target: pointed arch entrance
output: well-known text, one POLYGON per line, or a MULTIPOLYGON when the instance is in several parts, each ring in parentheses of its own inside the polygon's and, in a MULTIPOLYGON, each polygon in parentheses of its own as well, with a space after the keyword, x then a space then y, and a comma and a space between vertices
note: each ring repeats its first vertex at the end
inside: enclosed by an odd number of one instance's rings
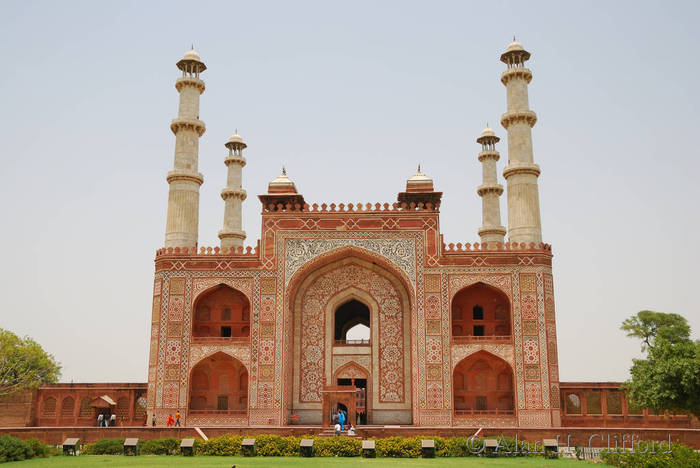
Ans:
POLYGON ((237 359, 223 352, 216 352, 197 363, 192 369, 190 376, 188 414, 194 416, 210 416, 217 415, 242 416, 247 415, 248 407, 248 372, 245 366, 237 359))
POLYGON ((286 367, 291 383, 287 389, 291 412, 297 415, 302 423, 323 424, 329 419, 324 408, 324 391, 338 386, 338 370, 351 360, 367 371, 365 384, 360 376, 355 380, 341 381, 354 396, 356 384, 364 384, 367 399, 365 420, 372 424, 412 424, 411 387, 412 382, 410 345, 411 315, 411 303, 409 293, 398 275, 376 263, 355 256, 351 256, 320 264, 317 268, 304 270, 305 277, 291 284, 290 303, 294 326, 287 334, 294 347, 293 359, 287 360, 286 367), (341 334, 358 324, 367 324, 370 330, 369 339, 355 342, 345 339, 335 340, 336 330, 341 334))
POLYGON ((454 409, 456 417, 491 415, 499 415, 510 416, 514 414, 514 381, 512 368, 506 361, 486 351, 478 351, 460 361, 455 367, 453 373, 453 383, 454 409))

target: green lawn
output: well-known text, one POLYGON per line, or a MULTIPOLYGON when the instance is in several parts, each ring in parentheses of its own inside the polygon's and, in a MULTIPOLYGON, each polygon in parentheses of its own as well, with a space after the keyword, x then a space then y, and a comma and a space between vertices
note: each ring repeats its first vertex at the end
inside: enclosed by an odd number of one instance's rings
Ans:
POLYGON ((209 467, 230 467, 234 465, 238 468, 259 467, 315 467, 338 466, 354 467, 360 465, 367 467, 397 467, 408 466, 417 468, 439 466, 440 468, 457 467, 464 468, 480 466, 497 467, 577 467, 584 468, 585 463, 573 460, 545 460, 541 458, 490 459, 482 458, 456 458, 410 459, 384 458, 366 459, 358 457, 345 458, 331 457, 304 458, 298 457, 244 457, 240 456, 230 457, 202 456, 189 457, 175 456, 144 456, 134 457, 112 456, 81 456, 77 457, 59 456, 49 458, 7 463, 3 467, 100 467, 124 466, 145 467, 165 467, 186 466, 209 467))

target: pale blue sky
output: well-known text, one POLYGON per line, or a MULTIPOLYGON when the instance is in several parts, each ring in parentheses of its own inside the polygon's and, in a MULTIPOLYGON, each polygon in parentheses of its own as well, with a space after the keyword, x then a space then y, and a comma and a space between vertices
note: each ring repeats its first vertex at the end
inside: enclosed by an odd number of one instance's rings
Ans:
POLYGON ((4 1, 0 6, 0 131, 2 171, 0 198, 2 265, 0 272, 0 326, 34 337, 64 364, 64 381, 146 381, 154 251, 163 244, 167 194, 166 172, 172 168, 174 140, 168 125, 177 112, 176 63, 192 42, 208 66, 200 116, 208 126, 200 146, 200 170, 206 179, 201 191, 200 245, 216 245, 224 209, 219 194, 225 183, 224 142, 237 127, 246 141, 244 227, 253 246, 261 231, 257 196, 284 165, 308 202, 393 202, 419 161, 444 195, 440 226, 447 242, 476 242, 482 205, 475 191, 481 176, 475 140, 487 119, 503 139, 506 133, 497 123, 506 106, 499 56, 514 34, 532 54, 530 102, 539 119, 533 131, 535 160, 541 165, 540 192, 544 240, 553 245, 561 380, 623 380, 640 346, 617 329, 624 318, 644 308, 683 314, 700 331, 699 295, 695 295, 700 261, 698 163, 700 49, 697 31, 698 2, 359 2, 58 2, 4 1))

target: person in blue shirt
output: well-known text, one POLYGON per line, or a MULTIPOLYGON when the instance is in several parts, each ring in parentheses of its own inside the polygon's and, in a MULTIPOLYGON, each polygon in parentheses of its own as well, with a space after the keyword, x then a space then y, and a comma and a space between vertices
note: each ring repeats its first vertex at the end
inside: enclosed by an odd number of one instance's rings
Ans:
POLYGON ((344 430, 344 425, 346 421, 346 417, 343 411, 339 409, 338 412, 338 423, 340 424, 341 428, 341 430, 344 430))

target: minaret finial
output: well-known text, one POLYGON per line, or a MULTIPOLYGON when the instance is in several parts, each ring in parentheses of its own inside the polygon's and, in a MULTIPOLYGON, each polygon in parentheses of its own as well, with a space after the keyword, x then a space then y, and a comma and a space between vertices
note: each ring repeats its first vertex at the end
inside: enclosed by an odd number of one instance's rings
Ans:
POLYGON ((286 177, 286 169, 284 165, 282 167, 282 175, 285 175, 286 177))
POLYGON ((237 128, 235 128, 235 134, 238 134, 237 128))
POLYGON ((513 38, 513 42, 516 42, 516 35, 514 34, 513 38))
POLYGON ((192 42, 191 45, 191 50, 194 50, 194 47, 192 42))
POLYGON ((419 163, 418 165, 417 172, 420 173, 421 171, 421 164, 419 163))

